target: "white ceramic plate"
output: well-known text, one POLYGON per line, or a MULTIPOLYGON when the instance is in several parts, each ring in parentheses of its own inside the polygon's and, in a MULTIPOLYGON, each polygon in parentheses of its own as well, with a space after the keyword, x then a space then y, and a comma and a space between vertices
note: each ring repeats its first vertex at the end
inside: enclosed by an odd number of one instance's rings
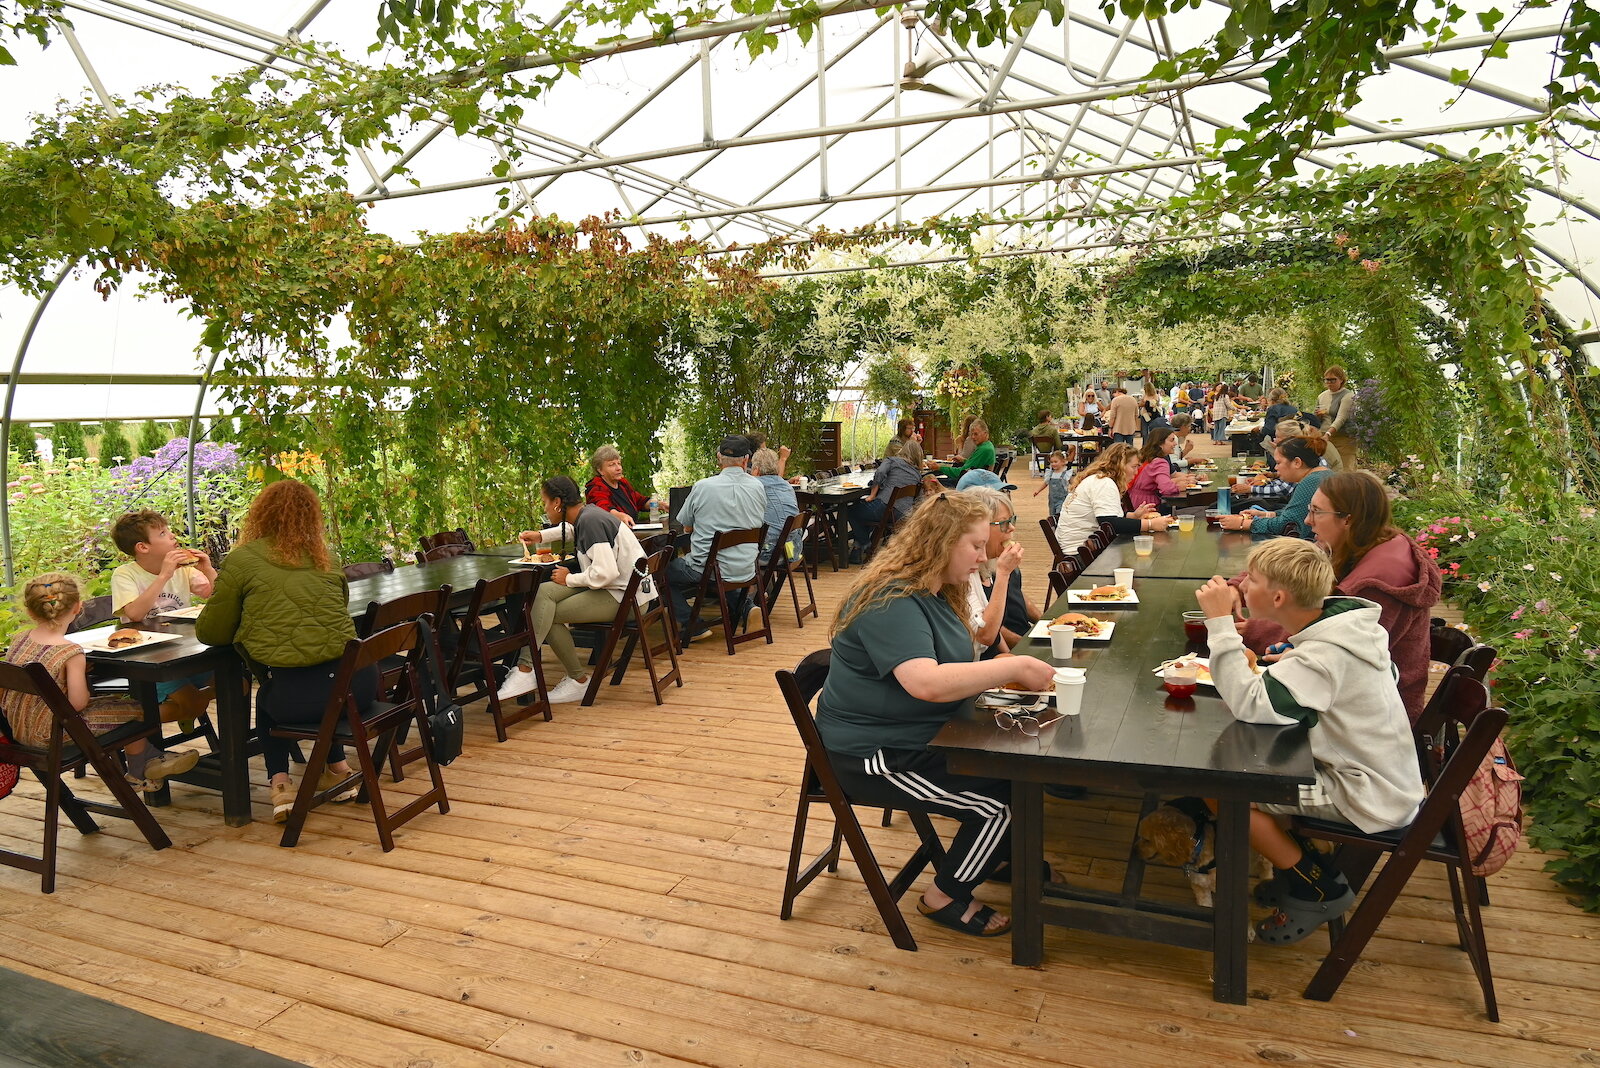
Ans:
POLYGON ((664 529, 665 524, 659 522, 655 523, 646 522, 644 523, 636 523, 632 529, 636 532, 656 532, 664 529))
MULTIPOLYGON (((1115 622, 1101 621, 1101 628, 1098 634, 1091 636, 1076 633, 1074 637, 1075 642, 1102 642, 1109 641, 1116 626, 1115 622)), ((1047 618, 1037 621, 1028 633, 1028 637, 1044 640, 1049 640, 1048 628, 1052 620, 1047 618)))
POLYGON ((1074 604, 1099 605, 1135 605, 1140 602, 1136 591, 1130 590, 1125 598, 1114 600, 1108 600, 1090 599, 1086 596, 1089 590, 1069 590, 1068 595, 1069 603, 1074 604))
POLYGON ((186 608, 159 613, 159 617, 163 619, 194 620, 198 618, 205 605, 194 605, 186 608))
POLYGON ((85 650, 116 655, 179 639, 185 635, 171 633, 161 633, 140 631, 141 641, 134 644, 111 649, 106 643, 112 633, 121 628, 101 628, 99 629, 66 635, 68 639, 82 646, 85 650))

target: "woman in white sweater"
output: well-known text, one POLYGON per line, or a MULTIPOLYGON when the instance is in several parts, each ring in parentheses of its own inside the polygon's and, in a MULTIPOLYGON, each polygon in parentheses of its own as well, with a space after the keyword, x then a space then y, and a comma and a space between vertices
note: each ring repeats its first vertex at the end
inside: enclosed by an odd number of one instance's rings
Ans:
POLYGON ((1110 522, 1118 534, 1134 534, 1149 530, 1164 529, 1169 519, 1156 513, 1154 505, 1144 505, 1130 512, 1124 512, 1122 496, 1139 466, 1138 452, 1126 443, 1116 443, 1107 448, 1095 462, 1078 475, 1070 488, 1070 496, 1061 511, 1056 533, 1058 542, 1064 551, 1072 553, 1105 521, 1110 522))

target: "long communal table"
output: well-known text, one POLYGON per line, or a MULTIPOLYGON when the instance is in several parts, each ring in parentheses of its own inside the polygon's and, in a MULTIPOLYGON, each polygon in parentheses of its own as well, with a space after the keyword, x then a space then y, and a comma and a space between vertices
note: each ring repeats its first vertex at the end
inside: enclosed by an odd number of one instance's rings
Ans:
POLYGON ((1201 582, 1217 574, 1230 578, 1242 571, 1249 551, 1268 538, 1243 532, 1207 528, 1203 519, 1197 519, 1194 530, 1187 532, 1174 529, 1149 535, 1154 539, 1154 552, 1147 556, 1137 555, 1132 536, 1117 537, 1083 572, 1091 576, 1110 576, 1116 568, 1131 567, 1137 581, 1142 578, 1180 579, 1201 582))
MULTIPOLYGON (((1250 802, 1294 802, 1301 785, 1315 782, 1307 735, 1303 728, 1259 726, 1237 722, 1209 687, 1182 702, 1168 697, 1151 668, 1184 650, 1181 612, 1195 607, 1192 584, 1174 579, 1136 580, 1139 608, 1104 614, 1118 625, 1106 646, 1078 643, 1070 661, 1053 661, 1047 641, 1027 641, 1016 651, 1054 664, 1088 669, 1081 715, 1067 718, 1036 739, 996 726, 993 713, 969 703, 933 740, 956 773, 1008 779, 1013 782, 1013 963, 1026 967, 1042 963, 1045 923, 1212 951, 1214 1000, 1243 1005, 1247 990, 1249 811, 1250 802), (1042 877, 1044 808, 1043 786, 1066 784, 1218 799, 1215 908, 1143 899, 1134 864, 1120 894, 1045 885, 1042 877)), ((1069 609, 1063 597, 1046 613, 1051 617, 1069 609)))
MULTIPOLYGON (((234 827, 251 822, 248 757, 251 721, 251 703, 244 667, 232 646, 206 646, 194 639, 192 622, 154 620, 140 625, 140 629, 183 635, 179 639, 121 653, 89 652, 87 657, 96 674, 128 678, 135 696, 142 700, 149 723, 159 721, 159 710, 154 698, 155 684, 211 672, 215 674, 217 695, 214 719, 219 744, 218 752, 205 754, 194 769, 173 779, 221 792, 224 821, 234 827)), ((459 556, 351 581, 348 608, 353 618, 365 612, 369 603, 452 585, 451 606, 467 605, 478 579, 503 576, 510 568, 508 557, 519 552, 459 556)), ((157 807, 169 803, 166 789, 146 796, 150 804, 157 807)))

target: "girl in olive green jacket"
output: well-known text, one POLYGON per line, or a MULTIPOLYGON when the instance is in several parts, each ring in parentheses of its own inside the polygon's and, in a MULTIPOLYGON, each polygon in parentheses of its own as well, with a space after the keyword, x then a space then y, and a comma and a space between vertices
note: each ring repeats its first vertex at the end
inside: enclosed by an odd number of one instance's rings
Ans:
MULTIPOLYGON (((266 486, 251 505, 238 545, 227 556, 211 599, 196 621, 196 638, 209 645, 233 644, 262 677, 256 698, 256 725, 268 771, 275 822, 285 821, 296 797, 289 773, 290 742, 270 735, 274 726, 316 724, 322 720, 345 643, 357 635, 348 611, 348 582, 329 554, 324 535, 322 509, 314 491, 302 483, 286 479, 266 486)), ((334 745, 319 783, 320 791, 353 774, 341 746, 334 745)), ((359 710, 365 710, 375 698, 378 672, 374 665, 357 674, 352 684, 359 710)), ((336 801, 351 801, 358 792, 359 782, 332 798, 336 801)))

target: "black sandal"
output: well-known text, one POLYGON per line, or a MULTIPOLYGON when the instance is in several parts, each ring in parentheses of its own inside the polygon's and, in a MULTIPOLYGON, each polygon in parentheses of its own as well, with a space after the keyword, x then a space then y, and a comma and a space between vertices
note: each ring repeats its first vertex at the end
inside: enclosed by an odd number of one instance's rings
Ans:
POLYGON ((963 915, 971 901, 953 901, 936 910, 923 899, 919 899, 917 906, 919 913, 941 925, 961 933, 981 937, 996 937, 1009 933, 1011 926, 1010 918, 1006 919, 1004 925, 992 930, 988 929, 989 920, 998 914, 992 907, 982 906, 969 920, 962 920, 963 915))

